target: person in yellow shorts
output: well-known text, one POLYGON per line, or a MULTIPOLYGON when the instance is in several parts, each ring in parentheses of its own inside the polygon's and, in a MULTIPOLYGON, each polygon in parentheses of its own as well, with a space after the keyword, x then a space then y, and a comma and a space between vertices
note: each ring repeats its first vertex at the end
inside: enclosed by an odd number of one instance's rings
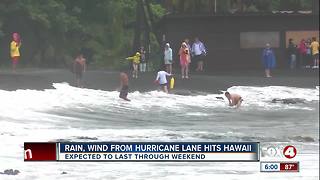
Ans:
POLYGON ((319 42, 317 42, 316 37, 313 37, 312 40, 312 42, 310 46, 314 62, 314 64, 313 68, 319 68, 319 42))
POLYGON ((13 33, 12 35, 13 39, 10 44, 10 54, 12 61, 12 71, 15 72, 16 72, 16 68, 20 58, 20 50, 19 50, 21 46, 21 42, 20 35, 17 33, 13 33))
POLYGON ((137 53, 135 55, 131 57, 127 57, 126 59, 128 60, 132 60, 133 69, 133 73, 132 74, 133 78, 138 78, 138 67, 140 63, 140 57, 141 57, 139 52, 135 52, 137 53))

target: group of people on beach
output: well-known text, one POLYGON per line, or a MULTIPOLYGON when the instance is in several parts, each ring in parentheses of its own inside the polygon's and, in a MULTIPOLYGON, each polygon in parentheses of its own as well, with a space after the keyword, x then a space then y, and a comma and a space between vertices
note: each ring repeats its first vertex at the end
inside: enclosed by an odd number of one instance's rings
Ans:
MULTIPOLYGON (((197 66, 195 70, 198 71, 202 72, 204 69, 204 63, 205 57, 207 53, 206 48, 203 42, 202 43, 198 37, 196 37, 192 46, 189 43, 189 39, 185 39, 181 44, 180 48, 178 52, 181 71, 181 78, 184 79, 189 79, 189 75, 190 67, 191 62, 194 61, 197 66)), ((164 64, 166 67, 166 71, 170 74, 172 74, 173 56, 173 51, 169 43, 165 43, 164 58, 164 64)))
MULTIPOLYGON (((311 40, 306 41, 302 39, 298 47, 293 43, 293 39, 291 38, 290 37, 287 50, 288 52, 290 68, 294 69, 298 66, 306 65, 304 66, 306 67, 319 68, 319 43, 316 38, 317 37, 313 37, 311 43, 311 40), (300 53, 299 64, 298 62, 296 53, 300 53), (311 62, 311 58, 313 62, 313 66, 312 67, 311 62)), ((271 70, 275 67, 276 63, 275 53, 272 49, 270 44, 268 42, 263 50, 262 55, 262 62, 264 66, 265 72, 265 76, 269 78, 269 77, 273 77, 271 75, 271 70)))
MULTIPOLYGON (((196 37, 194 42, 191 47, 187 38, 182 42, 178 53, 181 70, 181 79, 189 79, 189 67, 191 63, 192 58, 197 64, 196 71, 203 71, 204 62, 204 58, 206 55, 206 49, 203 43, 196 37)), ((174 84, 174 80, 172 76, 169 82, 168 84, 167 76, 171 76, 173 74, 172 70, 173 60, 173 51, 169 43, 165 43, 163 54, 163 59, 164 69, 158 69, 157 76, 154 82, 160 86, 164 92, 168 93, 168 86, 173 88, 174 84)), ((145 51, 143 47, 135 53, 135 55, 125 58, 132 61, 132 78, 138 78, 139 66, 140 64, 140 71, 145 72, 146 61, 145 58, 145 51)), ((127 91, 127 81, 128 77, 125 77, 125 73, 123 71, 120 75, 121 80, 121 85, 123 90, 121 90, 120 97, 123 99, 128 100, 124 94, 128 94, 123 92, 127 91)))
MULTIPOLYGON (((178 52, 182 79, 189 79, 190 63, 191 65, 192 60, 195 61, 195 62, 197 66, 195 70, 198 71, 202 72, 204 69, 204 60, 207 53, 204 43, 200 41, 198 37, 196 37, 194 42, 191 47, 188 40, 190 39, 185 39, 181 44, 180 48, 178 52)), ((165 43, 164 58, 164 63, 166 67, 166 71, 171 74, 172 74, 173 57, 173 51, 169 43, 165 43)))
POLYGON ((319 68, 319 43, 316 38, 316 37, 311 38, 313 39, 310 38, 306 40, 302 39, 298 45, 295 44, 293 39, 291 37, 288 41, 288 49, 287 47, 289 62, 291 70, 292 69, 303 67, 310 68, 319 68))
MULTIPOLYGON (((180 68, 181 68, 181 75, 182 79, 189 79, 190 65, 193 60, 197 66, 195 70, 198 71, 202 72, 204 69, 204 60, 207 53, 206 50, 204 43, 199 40, 200 39, 196 37, 194 42, 191 46, 189 43, 189 39, 185 39, 181 44, 180 48, 178 52, 180 68)), ((134 78, 138 78, 138 73, 140 68, 140 72, 145 72, 146 70, 146 52, 142 46, 139 51, 136 52, 133 56, 125 58, 128 60, 132 61, 132 70, 133 68, 132 77, 134 78)), ((172 67, 174 63, 173 57, 174 57, 173 51, 169 43, 164 44, 163 57, 163 63, 168 73, 171 74, 173 69, 172 67)))

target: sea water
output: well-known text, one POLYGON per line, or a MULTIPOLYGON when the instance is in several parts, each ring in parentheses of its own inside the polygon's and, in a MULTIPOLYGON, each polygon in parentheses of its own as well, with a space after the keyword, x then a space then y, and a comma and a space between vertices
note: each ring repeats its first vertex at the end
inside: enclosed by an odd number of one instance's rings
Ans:
POLYGON ((0 91, 0 171, 7 169, 16 169, 21 172, 16 176, 0 175, 0 179, 280 179, 319 179, 319 89, 310 89, 278 86, 258 87, 235 86, 228 88, 228 92, 240 94, 244 100, 239 110, 228 106, 228 102, 222 94, 190 95, 186 96, 170 94, 154 91, 142 93, 138 92, 131 92, 128 97, 133 101, 127 102, 118 98, 118 92, 76 88, 64 83, 55 83, 54 88, 41 91, 35 90, 0 91), (49 141, 164 141, 220 141, 246 141, 261 142, 261 146, 272 144, 290 144, 297 147, 298 153, 294 160, 300 162, 300 173, 261 173, 259 163, 255 162, 241 163, 223 162, 159 162, 155 163, 131 162, 92 162, 88 163, 64 162, 23 162, 23 142, 46 142, 49 141), (272 99, 285 99, 288 98, 297 98, 303 101, 295 104, 272 103, 272 99))

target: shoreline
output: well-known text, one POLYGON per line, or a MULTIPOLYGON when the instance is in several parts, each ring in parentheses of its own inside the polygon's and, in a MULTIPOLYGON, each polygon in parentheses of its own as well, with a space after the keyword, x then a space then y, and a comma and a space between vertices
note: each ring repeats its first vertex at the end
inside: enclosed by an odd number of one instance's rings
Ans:
MULTIPOLYGON (((175 74, 175 89, 172 91, 183 94, 198 93, 217 93, 230 87, 235 86, 285 86, 301 88, 316 88, 319 84, 319 69, 303 69, 299 70, 274 70, 272 78, 265 78, 263 71, 252 70, 248 71, 243 70, 228 72, 220 71, 205 73, 190 73, 190 80, 182 80, 179 74, 175 74)), ((17 73, 13 73, 9 70, 4 70, 0 71, 0 90, 14 91, 20 89, 29 89, 36 90, 53 89, 52 84, 66 82, 75 87, 75 76, 68 69, 19 69, 17 73)), ((112 91, 119 89, 119 71, 90 70, 84 73, 84 88, 112 91)), ((144 73, 139 73, 139 79, 132 79, 128 73, 130 92, 135 91, 139 91, 143 92, 157 90, 158 86, 153 83, 156 76, 156 72, 148 72, 144 73)))

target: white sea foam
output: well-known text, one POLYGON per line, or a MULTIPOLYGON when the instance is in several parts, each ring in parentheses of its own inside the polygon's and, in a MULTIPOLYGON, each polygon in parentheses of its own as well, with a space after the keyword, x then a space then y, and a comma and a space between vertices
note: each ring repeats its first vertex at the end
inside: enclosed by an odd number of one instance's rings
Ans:
MULTIPOLYGON (((0 106, 2 113, 0 114, 16 118, 21 118, 27 114, 23 114, 28 110, 33 112, 31 113, 60 108, 87 108, 88 110, 92 110, 96 107, 118 107, 131 109, 148 110, 152 107, 157 107, 166 109, 174 109, 178 110, 187 107, 198 107, 207 108, 226 107, 227 101, 222 94, 215 94, 188 96, 184 96, 171 94, 166 94, 162 92, 154 91, 144 93, 136 92, 130 93, 129 96, 133 101, 129 103, 125 102, 118 98, 118 92, 114 91, 107 91, 88 89, 82 89, 73 87, 65 83, 54 83, 53 85, 56 89, 48 89, 43 91, 31 90, 24 90, 8 91, 0 90, 0 106)), ((299 98, 307 101, 319 101, 319 91, 316 89, 309 89, 289 87, 272 86, 266 87, 253 87, 235 86, 228 89, 231 93, 237 93, 241 95, 245 101, 243 102, 243 106, 260 107, 265 107, 269 108, 273 107, 290 108, 301 108, 294 105, 287 106, 279 103, 269 103, 276 98, 282 99, 289 98, 299 98)))

